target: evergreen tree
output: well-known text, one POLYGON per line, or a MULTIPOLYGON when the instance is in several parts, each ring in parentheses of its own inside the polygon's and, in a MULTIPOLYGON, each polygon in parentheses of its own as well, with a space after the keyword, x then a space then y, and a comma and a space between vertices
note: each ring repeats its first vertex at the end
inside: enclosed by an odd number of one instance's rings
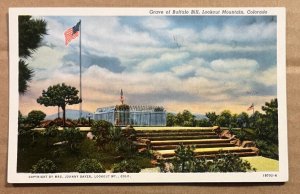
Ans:
POLYGON ((18 20, 19 20, 19 58, 20 56, 19 63, 19 92, 20 94, 24 94, 28 89, 28 84, 31 80, 34 72, 23 59, 26 59, 32 56, 32 55, 40 45, 43 38, 43 36, 47 34, 47 30, 46 27, 47 23, 44 20, 40 19, 34 19, 30 16, 19 16, 18 20))

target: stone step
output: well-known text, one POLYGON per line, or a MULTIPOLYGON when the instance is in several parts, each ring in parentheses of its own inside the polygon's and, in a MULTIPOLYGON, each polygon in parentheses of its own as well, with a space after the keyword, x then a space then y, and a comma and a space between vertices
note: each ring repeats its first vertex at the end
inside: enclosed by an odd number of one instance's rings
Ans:
MULTIPOLYGON (((215 148, 199 148, 194 150, 195 155, 199 157, 209 155, 216 155, 222 153, 229 153, 245 153, 245 154, 249 152, 250 153, 255 152, 250 148, 232 147, 219 147, 215 148)), ((159 153, 163 158, 167 158, 170 157, 175 156, 175 150, 158 150, 157 153, 159 153)))
MULTIPOLYGON (((194 148, 205 148, 222 147, 234 147, 235 145, 236 144, 228 143, 214 143, 212 144, 194 144, 192 145, 196 147, 194 148)), ((161 145, 159 146, 152 146, 151 149, 154 150, 169 150, 174 149, 174 150, 178 148, 179 145, 161 145)))
MULTIPOLYGON (((235 153, 233 154, 240 153, 245 153, 254 154, 251 152, 254 152, 256 154, 251 148, 233 147, 219 147, 217 148, 199 148, 194 150, 195 155, 198 157, 200 157, 210 155, 216 155, 222 153, 235 153)), ((160 154, 161 154, 162 157, 166 158, 170 157, 175 156, 175 150, 157 150, 156 152, 160 154)))
POLYGON ((213 130, 209 128, 205 129, 199 129, 195 128, 197 129, 169 129, 153 130, 154 129, 148 130, 136 130, 136 132, 137 134, 142 133, 178 133, 183 132, 181 133, 192 132, 214 132, 213 130))
POLYGON ((144 139, 148 139, 152 141, 165 140, 184 140, 201 139, 216 139, 219 137, 216 135, 196 135, 192 136, 165 136, 159 137, 161 136, 154 136, 152 137, 142 136, 138 138, 144 139))
POLYGON ((168 140, 162 141, 164 140, 158 141, 151 141, 151 145, 153 146, 158 145, 178 145, 182 144, 186 145, 201 144, 206 144, 223 143, 230 143, 230 140, 228 139, 192 139, 194 140, 187 139, 189 140, 183 139, 185 140, 168 140))
POLYGON ((194 131, 212 131, 213 129, 213 127, 170 127, 167 126, 163 127, 134 127, 134 128, 137 132, 142 131, 146 132, 147 131, 185 131, 189 130, 194 131))
MULTIPOLYGON (((253 151, 249 152, 230 152, 233 154, 240 157, 248 157, 257 156, 257 153, 253 151)), ((222 154, 218 154, 220 153, 216 154, 201 154, 201 155, 199 154, 194 157, 198 158, 212 159, 215 158, 217 156, 222 156, 222 154)), ((164 156, 163 160, 171 160, 175 158, 175 156, 173 155, 171 156, 164 156)))
POLYGON ((147 132, 137 132, 136 135, 137 137, 144 136, 150 137, 159 136, 183 136, 200 135, 216 135, 216 133, 214 132, 205 132, 207 131, 201 132, 194 132, 188 131, 186 132, 155 132, 151 133, 147 132))

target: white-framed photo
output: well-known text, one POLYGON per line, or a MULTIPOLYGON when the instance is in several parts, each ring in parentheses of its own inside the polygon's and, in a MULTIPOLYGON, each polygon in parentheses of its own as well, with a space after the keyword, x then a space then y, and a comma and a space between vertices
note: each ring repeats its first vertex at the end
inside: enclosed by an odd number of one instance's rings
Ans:
POLYGON ((287 125, 286 97, 285 8, 197 8, 10 8, 9 13, 9 106, 8 183, 142 183, 203 182, 288 182, 287 125))

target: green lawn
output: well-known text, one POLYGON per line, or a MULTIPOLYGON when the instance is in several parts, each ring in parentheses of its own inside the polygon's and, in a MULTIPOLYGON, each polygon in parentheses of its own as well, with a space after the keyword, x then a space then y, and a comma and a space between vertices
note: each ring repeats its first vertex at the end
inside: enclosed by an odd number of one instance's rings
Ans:
POLYGON ((272 159, 263 157, 261 156, 256 156, 254 157, 242 157, 242 159, 249 162, 254 169, 255 167, 257 171, 279 171, 279 161, 277 160, 272 159))

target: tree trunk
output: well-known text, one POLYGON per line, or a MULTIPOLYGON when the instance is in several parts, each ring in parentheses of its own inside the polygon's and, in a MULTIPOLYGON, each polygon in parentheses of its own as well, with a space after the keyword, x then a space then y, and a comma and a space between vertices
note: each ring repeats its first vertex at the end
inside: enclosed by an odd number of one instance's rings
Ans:
POLYGON ((60 107, 62 108, 63 112, 63 127, 65 127, 65 119, 66 121, 65 114, 66 114, 65 110, 65 106, 60 107))

